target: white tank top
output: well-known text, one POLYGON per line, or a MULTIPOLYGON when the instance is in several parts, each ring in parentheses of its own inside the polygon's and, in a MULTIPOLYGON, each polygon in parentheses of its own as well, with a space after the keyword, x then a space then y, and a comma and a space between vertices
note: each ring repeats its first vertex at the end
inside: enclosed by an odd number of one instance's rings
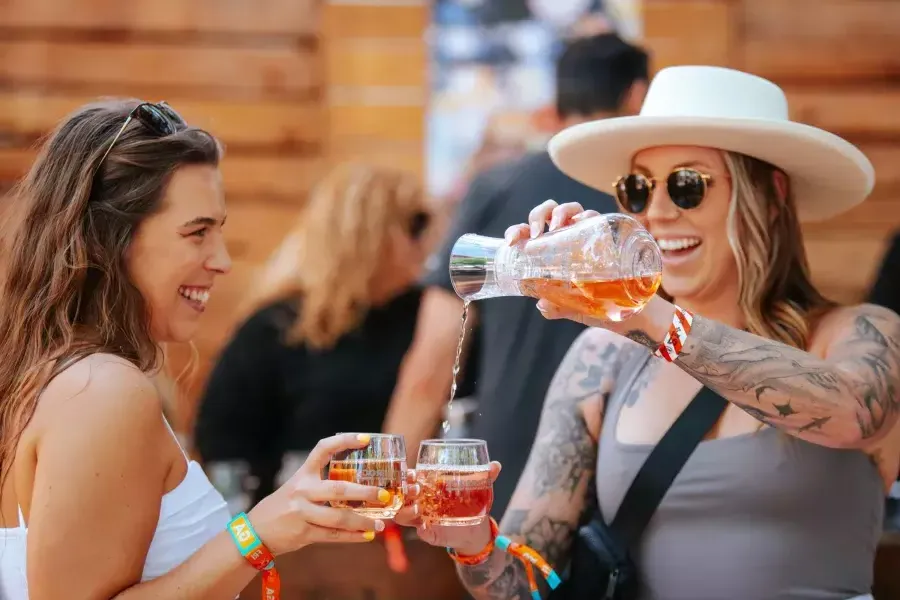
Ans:
MULTIPOLYGON (((154 579, 170 571, 182 563, 225 528, 231 516, 223 496, 214 488, 198 463, 189 460, 185 478, 173 489, 162 497, 158 523, 147 554, 141 578, 142 582, 154 579)), ((11 529, 0 529, 0 600, 28 600, 26 570, 26 545, 27 529, 22 513, 19 509, 19 527, 11 529)))

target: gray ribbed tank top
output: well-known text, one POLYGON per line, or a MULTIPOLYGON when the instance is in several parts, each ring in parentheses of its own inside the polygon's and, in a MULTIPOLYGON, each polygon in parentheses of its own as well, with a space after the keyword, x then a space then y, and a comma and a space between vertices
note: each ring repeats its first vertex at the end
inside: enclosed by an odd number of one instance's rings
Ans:
MULTIPOLYGON (((701 442, 662 501, 633 556, 643 581, 640 600, 842 600, 871 592, 873 564, 881 531, 884 502, 882 479, 866 455, 860 451, 831 449, 788 437, 769 427, 754 434, 701 442)), ((611 522, 628 488, 653 446, 621 443, 615 438, 620 409, 634 375, 646 364, 645 356, 635 353, 621 369, 616 390, 608 398, 599 446, 597 468, 598 501, 605 520, 611 522)))

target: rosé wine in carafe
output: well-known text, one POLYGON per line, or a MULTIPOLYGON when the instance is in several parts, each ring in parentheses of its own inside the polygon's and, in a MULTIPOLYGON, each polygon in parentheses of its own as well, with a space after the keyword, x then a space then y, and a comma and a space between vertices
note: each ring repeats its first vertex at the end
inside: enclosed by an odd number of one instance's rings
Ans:
POLYGON ((526 296, 546 300, 589 317, 619 322, 642 310, 656 292, 661 282, 662 263, 660 250, 652 236, 636 219, 624 214, 612 213, 583 219, 574 224, 510 246, 504 240, 467 233, 458 239, 451 252, 449 271, 454 290, 466 302, 504 296, 526 296))

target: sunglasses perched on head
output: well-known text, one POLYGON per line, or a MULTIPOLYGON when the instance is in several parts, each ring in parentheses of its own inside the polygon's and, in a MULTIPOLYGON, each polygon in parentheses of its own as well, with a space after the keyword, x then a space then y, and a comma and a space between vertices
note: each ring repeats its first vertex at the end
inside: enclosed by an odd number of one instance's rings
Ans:
POLYGON ((173 134, 187 126, 183 118, 164 101, 159 103, 141 103, 131 110, 126 119, 112 140, 103 156, 98 164, 102 164, 131 121, 136 120, 155 134, 162 137, 173 134))
MULTIPOLYGON (((694 209, 700 205, 713 181, 711 176, 692 168, 676 168, 665 179, 667 193, 675 205, 682 209, 694 209)), ((614 184, 617 200, 623 209, 633 214, 639 214, 645 211, 656 187, 659 183, 659 179, 639 173, 632 173, 620 177, 614 184)))

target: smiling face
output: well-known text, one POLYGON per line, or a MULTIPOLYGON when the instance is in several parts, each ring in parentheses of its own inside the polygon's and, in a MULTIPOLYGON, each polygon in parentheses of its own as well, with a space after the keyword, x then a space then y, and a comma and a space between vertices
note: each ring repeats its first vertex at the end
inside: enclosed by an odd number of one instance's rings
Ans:
POLYGON ((188 165, 180 168, 172 174, 163 196, 160 210, 142 222, 135 235, 128 254, 128 268, 130 277, 146 301, 151 315, 150 333, 157 342, 183 342, 191 339, 196 332, 216 277, 230 270, 231 260, 226 248, 222 230, 226 215, 221 176, 217 168, 206 165, 188 165))
POLYGON ((738 274, 735 256, 729 242, 726 225, 730 208, 732 189, 729 173, 722 153, 715 149, 695 147, 669 146, 646 149, 636 154, 632 161, 632 171, 656 180, 656 185, 644 210, 635 216, 657 240, 663 256, 663 289, 680 302, 691 304, 706 303, 725 294, 737 296, 738 274), (681 208, 671 199, 666 181, 671 172, 680 168, 690 168, 708 177, 706 191, 696 208, 681 208))

